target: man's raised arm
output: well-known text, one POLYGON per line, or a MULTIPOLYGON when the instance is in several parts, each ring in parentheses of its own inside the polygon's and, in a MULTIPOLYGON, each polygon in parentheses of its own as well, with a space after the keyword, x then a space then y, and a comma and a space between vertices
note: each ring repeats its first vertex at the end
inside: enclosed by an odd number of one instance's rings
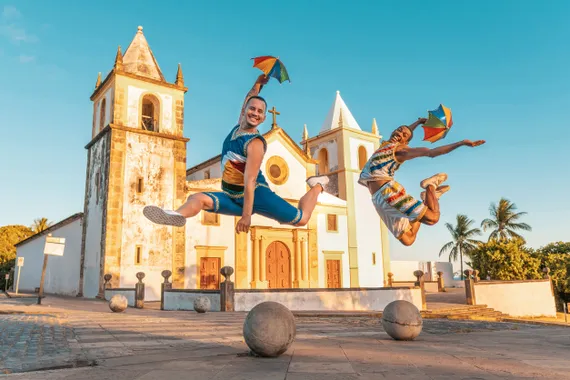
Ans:
POLYGON ((402 162, 416 158, 421 157, 428 157, 433 158, 442 155, 447 154, 461 146, 466 146, 473 147, 481 145, 486 142, 483 140, 472 141, 468 140, 464 140, 459 142, 458 142, 431 149, 427 148, 412 148, 408 146, 404 146, 397 150, 395 154, 398 162, 402 162))
POLYGON ((261 74, 257 79, 252 88, 247 94, 244 100, 240 113, 238 121, 238 125, 240 123, 245 111, 245 108, 249 99, 253 96, 255 96, 259 94, 264 85, 268 82, 269 78, 269 77, 265 76, 265 74, 261 74))

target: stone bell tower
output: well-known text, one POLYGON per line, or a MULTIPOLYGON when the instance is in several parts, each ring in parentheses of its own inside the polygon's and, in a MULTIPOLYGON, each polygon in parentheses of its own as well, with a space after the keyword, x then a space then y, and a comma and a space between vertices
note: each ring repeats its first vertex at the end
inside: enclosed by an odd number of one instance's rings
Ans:
POLYGON ((155 204, 175 209, 185 201, 186 143, 189 139, 183 137, 184 97, 186 90, 180 64, 173 84, 166 81, 144 35, 142 26, 138 30, 123 56, 119 45, 112 70, 102 79, 100 72, 91 98, 93 106, 92 139, 87 145, 87 162, 80 281, 80 294, 86 297, 103 296, 104 274, 112 274, 112 287, 135 287, 137 271, 145 272, 145 299, 151 300, 160 298, 161 270, 172 270, 174 286, 183 287, 185 248, 185 229, 154 225, 143 216, 142 209, 146 204, 155 204))

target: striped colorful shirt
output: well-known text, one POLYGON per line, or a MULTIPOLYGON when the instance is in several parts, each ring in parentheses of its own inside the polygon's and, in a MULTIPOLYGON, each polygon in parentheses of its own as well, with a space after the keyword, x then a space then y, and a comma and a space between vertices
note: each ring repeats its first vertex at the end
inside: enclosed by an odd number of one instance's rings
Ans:
MULTIPOLYGON (((247 155, 247 148, 250 142, 257 138, 263 142, 265 151, 267 148, 267 144, 264 138, 258 131, 249 133, 245 132, 239 133, 239 125, 236 125, 231 131, 223 142, 221 163, 222 179, 222 190, 233 198, 241 198, 244 194, 245 170, 247 155)), ((256 186, 263 185, 268 186, 267 182, 260 169, 256 181, 256 186)))
POLYGON ((385 180, 392 180, 396 171, 398 170, 401 164, 395 159, 395 151, 398 144, 386 141, 381 144, 381 145, 372 155, 362 170, 359 179, 358 183, 366 187, 369 181, 385 180))

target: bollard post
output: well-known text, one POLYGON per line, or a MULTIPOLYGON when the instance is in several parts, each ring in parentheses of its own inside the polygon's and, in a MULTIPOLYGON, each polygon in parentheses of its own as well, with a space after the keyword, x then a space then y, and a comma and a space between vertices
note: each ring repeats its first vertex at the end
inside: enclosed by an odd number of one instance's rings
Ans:
POLYGON ((222 312, 235 311, 235 304, 234 306, 235 298, 234 283, 230 279, 231 275, 234 273, 234 269, 229 266, 225 266, 221 268, 220 273, 224 276, 225 280, 220 284, 220 303, 221 301, 220 309, 222 312))
POLYGON ((417 278, 417 280, 414 285, 418 287, 420 287, 421 291, 422 305, 422 310, 426 310, 427 308, 424 278, 424 272, 420 270, 413 271, 413 275, 417 278))
POLYGON ((172 283, 168 281, 168 279, 171 275, 173 273, 169 270, 164 270, 160 273, 164 279, 164 281, 161 285, 161 304, 160 309, 164 311, 164 301, 165 297, 164 295, 165 291, 173 289, 172 288, 172 283))
POLYGON ((141 281, 145 278, 145 273, 143 272, 139 272, 135 275, 139 281, 139 282, 135 284, 135 308, 144 308, 145 286, 145 284, 141 281))
POLYGON ((469 305, 475 305, 474 282, 471 276, 472 276, 473 272, 473 271, 468 269, 464 271, 464 273, 466 277, 464 281, 465 282, 466 302, 469 305))
POLYGON ((438 292, 445 292, 444 281, 443 277, 443 273, 442 271, 438 271, 437 273, 438 277, 437 281, 438 283, 438 292))

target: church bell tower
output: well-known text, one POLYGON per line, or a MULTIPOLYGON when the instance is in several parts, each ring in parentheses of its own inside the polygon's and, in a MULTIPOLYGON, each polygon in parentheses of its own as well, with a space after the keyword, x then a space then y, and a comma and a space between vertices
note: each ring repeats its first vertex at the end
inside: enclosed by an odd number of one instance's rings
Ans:
POLYGON ((137 272, 145 272, 145 299, 151 300, 160 298, 161 271, 171 270, 174 287, 183 287, 185 248, 185 229, 154 225, 143 216, 142 209, 146 204, 155 204, 171 208, 178 208, 185 200, 186 143, 189 139, 183 137, 184 96, 187 91, 180 64, 173 84, 165 79, 144 35, 142 26, 138 28, 133 40, 123 54, 119 45, 112 70, 102 79, 100 72, 91 99, 93 106, 92 137, 87 146, 87 160, 80 279, 80 294, 86 297, 103 296, 104 275, 111 274, 111 287, 134 287, 137 272))
POLYGON ((318 175, 327 175, 329 180, 328 190, 334 192, 334 195, 347 202, 348 247, 351 287, 372 287, 382 285, 379 279, 386 279, 389 268, 389 251, 387 230, 371 202, 369 190, 358 183, 360 172, 371 155, 379 146, 381 137, 375 119, 372 124, 371 132, 363 131, 337 90, 336 96, 318 135, 310 138, 305 128, 302 144, 305 151, 314 159, 318 160, 317 169, 318 175))

